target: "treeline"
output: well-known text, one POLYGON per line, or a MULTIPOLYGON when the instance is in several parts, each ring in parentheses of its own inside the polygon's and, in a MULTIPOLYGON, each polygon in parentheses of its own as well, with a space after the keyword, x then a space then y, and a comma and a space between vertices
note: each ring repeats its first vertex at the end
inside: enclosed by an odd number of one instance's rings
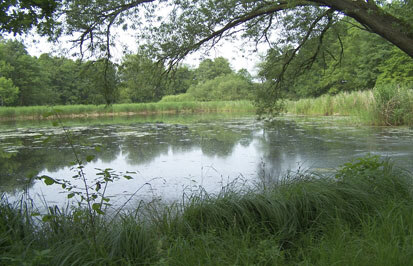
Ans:
POLYGON ((124 57, 121 64, 117 65, 107 60, 87 61, 75 60, 43 54, 38 57, 29 55, 24 45, 17 41, 0 39, 0 106, 64 105, 81 104, 102 104, 148 102, 155 102, 161 100, 163 96, 187 93, 193 96, 192 100, 220 100, 245 99, 252 95, 254 85, 250 74, 245 70, 236 72, 231 68, 227 59, 221 57, 213 60, 207 59, 201 62, 198 68, 193 69, 183 65, 178 67, 175 71, 167 73, 165 66, 158 64, 142 51, 124 57))
POLYGON ((279 90, 283 98, 294 99, 316 97, 327 94, 332 95, 342 92, 360 91, 372 89, 378 86, 389 85, 411 87, 413 83, 413 60, 394 46, 381 38, 361 29, 357 23, 346 17, 332 26, 322 39, 315 33, 289 63, 287 68, 282 67, 295 48, 281 44, 270 49, 258 67, 258 76, 254 78, 245 68, 236 72, 232 69, 228 60, 222 57, 203 60, 196 69, 182 64, 175 71, 167 72, 165 66, 156 62, 143 49, 134 54, 125 55, 119 66, 105 59, 94 61, 75 60, 43 54, 39 57, 30 56, 23 44, 17 41, 0 39, 0 106, 64 105, 81 104, 100 104, 149 102, 164 101, 196 101, 255 99, 263 98, 272 100, 272 85, 280 77, 280 73, 284 72, 279 90))
POLYGON ((111 87, 117 86, 119 81, 116 72, 115 66, 109 62, 108 64, 103 60, 92 62, 83 62, 79 60, 75 61, 64 57, 56 57, 44 54, 37 58, 29 55, 24 45, 17 41, 0 39, 0 106, 19 106, 67 104, 95 104, 107 102, 106 98, 110 98, 107 93, 111 87), (102 78, 106 71, 106 79, 102 78))

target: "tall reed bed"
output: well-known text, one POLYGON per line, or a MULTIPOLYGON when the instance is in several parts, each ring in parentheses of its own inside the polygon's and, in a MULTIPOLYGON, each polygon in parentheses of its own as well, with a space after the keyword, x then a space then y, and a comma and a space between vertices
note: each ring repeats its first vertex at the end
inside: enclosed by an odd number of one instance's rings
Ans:
POLYGON ((205 192, 185 197, 183 202, 165 206, 153 203, 142 206, 135 211, 112 217, 101 217, 96 220, 96 229, 92 232, 83 217, 83 212, 64 211, 54 208, 50 209, 53 218, 42 222, 35 222, 33 216, 27 214, 26 210, 11 205, 4 200, 0 206, 0 264, 9 265, 29 264, 34 265, 228 265, 408 265, 413 259, 413 213, 412 174, 396 169, 387 161, 380 161, 378 157, 370 156, 345 164, 332 176, 314 176, 308 173, 299 173, 285 177, 273 184, 250 189, 226 189, 217 195, 209 195, 205 192), (96 242, 91 244, 92 233, 96 242))
MULTIPOLYGON (((141 114, 174 113, 218 112, 236 112, 243 111, 250 112, 254 110, 253 104, 248 101, 224 101, 202 102, 193 102, 168 102, 146 103, 122 104, 115 104, 111 106, 99 105, 79 105, 57 106, 41 106, 19 107, 0 107, 0 119, 5 120, 32 119, 44 119, 46 114, 53 112, 57 112, 61 117, 78 117, 99 116, 103 116, 141 114)), ((54 117, 49 115, 48 118, 52 118, 54 117)))
POLYGON ((375 88, 369 91, 343 92, 333 96, 329 95, 324 95, 318 98, 306 99, 301 99, 297 101, 288 101, 286 105, 286 111, 289 113, 303 115, 336 115, 351 116, 353 120, 363 123, 374 125, 409 125, 413 124, 413 93, 410 87, 404 87, 388 85, 375 88))

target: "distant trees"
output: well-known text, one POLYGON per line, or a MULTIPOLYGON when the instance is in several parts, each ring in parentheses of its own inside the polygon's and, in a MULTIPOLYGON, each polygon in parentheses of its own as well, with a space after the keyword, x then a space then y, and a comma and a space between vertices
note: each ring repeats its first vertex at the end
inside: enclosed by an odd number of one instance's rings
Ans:
POLYGON ((228 60, 222 57, 218 57, 213 60, 207 59, 201 62, 195 72, 196 82, 188 89, 187 94, 191 95, 192 98, 202 101, 221 100, 228 100, 251 99, 254 92, 254 86, 252 79, 247 70, 244 69, 237 73, 231 68, 228 60))
POLYGON ((195 75, 197 82, 206 82, 204 81, 212 80, 219 76, 227 75, 233 73, 233 70, 231 69, 230 64, 228 60, 222 57, 218 57, 213 60, 209 59, 206 59, 201 62, 195 72, 195 75))
POLYGON ((0 77, 0 106, 6 106, 10 105, 14 103, 18 96, 19 89, 13 84, 12 80, 8 79, 4 77, 0 77))
MULTIPOLYGON (((28 54, 23 44, 16 41, 5 41, 0 39, 0 66, 2 69, 0 77, 3 77, 3 84, 5 79, 6 79, 12 82, 14 87, 18 89, 17 97, 13 97, 14 100, 9 99, 6 105, 24 105, 45 104, 49 104, 48 90, 45 84, 44 73, 36 61, 36 59, 28 54)), ((4 100, 2 104, 6 103, 4 100)))
POLYGON ((254 85, 252 82, 241 75, 234 73, 229 74, 221 75, 213 79, 202 82, 190 87, 187 93, 191 95, 195 99, 201 101, 224 100, 233 100, 248 99, 252 99, 254 91, 254 85))
POLYGON ((119 87, 120 95, 120 102, 152 102, 160 100, 163 96, 176 94, 185 93, 188 89, 195 81, 195 72, 187 66, 183 65, 178 66, 173 72, 168 72, 163 64, 152 59, 142 51, 139 51, 138 53, 125 56, 119 68, 119 77, 121 82, 119 87))
POLYGON ((61 57, 53 57, 47 54, 43 54, 38 58, 29 55, 22 43, 15 41, 0 39, 0 104, 6 106, 19 106, 57 104, 97 104, 112 103, 117 100, 117 95, 118 79, 116 66, 112 63, 107 63, 103 60, 83 62, 61 57))
POLYGON ((236 73, 231 69, 229 61, 222 57, 203 60, 196 69, 191 69, 186 66, 179 66, 175 71, 168 73, 165 66, 150 59, 150 57, 142 52, 137 53, 139 54, 127 55, 119 68, 119 74, 121 82, 120 89, 120 102, 151 102, 160 100, 163 96, 187 93, 188 98, 201 101, 218 100, 231 100, 251 98, 254 86, 251 75, 246 70, 236 73))
POLYGON ((24 45, 17 41, 0 39, 0 106, 7 106, 90 104, 109 104, 119 102, 150 102, 159 101, 163 96, 185 93, 189 91, 195 99, 200 100, 238 99, 250 97, 252 84, 251 76, 245 70, 238 74, 232 70, 227 59, 221 57, 213 60, 207 59, 201 62, 198 68, 194 69, 184 65, 178 66, 174 71, 168 72, 164 65, 152 59, 142 51, 135 54, 126 55, 120 65, 116 65, 106 59, 102 59, 94 61, 83 61, 43 54, 38 58, 29 55, 24 45))
POLYGON ((146 102, 155 102, 168 95, 178 95, 172 99, 178 101, 197 100, 201 101, 220 100, 263 99, 273 104, 275 98, 284 97, 295 99, 305 97, 315 97, 325 94, 335 94, 343 91, 364 90, 373 88, 377 84, 397 83, 402 85, 413 84, 413 62, 410 57, 377 36, 373 37, 356 25, 354 21, 345 19, 334 25, 334 32, 326 33, 318 55, 308 67, 308 61, 319 41, 317 36, 309 39, 296 55, 294 61, 290 62, 282 77, 282 82, 278 90, 273 90, 274 77, 278 77, 293 48, 289 46, 274 47, 270 49, 259 67, 258 77, 263 81, 259 84, 245 68, 236 72, 232 69, 228 60, 222 57, 203 60, 196 69, 185 65, 178 65, 173 71, 167 72, 167 66, 152 58, 144 49, 134 54, 126 55, 119 66, 106 59, 91 61, 75 60, 43 54, 38 58, 29 55, 22 43, 16 41, 0 39, 0 106, 54 105, 81 104, 100 104, 146 102), (340 33, 340 39, 336 38, 336 32, 340 33))
POLYGON ((165 71, 163 65, 159 65, 143 53, 136 53, 138 54, 126 55, 120 67, 119 72, 121 82, 120 93, 122 102, 146 102, 157 101, 161 99, 165 92, 165 78, 163 74, 165 71))

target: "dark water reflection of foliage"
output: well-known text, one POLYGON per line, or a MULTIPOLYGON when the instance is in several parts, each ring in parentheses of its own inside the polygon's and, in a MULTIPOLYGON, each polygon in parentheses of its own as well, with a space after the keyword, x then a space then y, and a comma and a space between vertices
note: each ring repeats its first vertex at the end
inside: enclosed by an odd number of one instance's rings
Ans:
MULTIPOLYGON (((114 125, 75 126, 69 128, 72 143, 80 155, 81 160, 85 162, 86 155, 92 154, 96 155, 94 162, 100 160, 106 163, 111 163, 122 154, 126 155, 127 162, 131 165, 138 165, 148 163, 162 154, 168 154, 169 150, 176 152, 184 152, 199 149, 207 156, 225 157, 231 154, 235 145, 242 139, 248 143, 252 141, 252 133, 251 129, 241 130, 235 130, 213 121, 203 122, 195 124, 171 124, 160 122, 136 122, 114 125), (100 147, 99 152, 95 152, 95 147, 100 147)), ((74 154, 62 130, 58 128, 40 128, 34 129, 30 128, 16 129, 8 128, 2 132, 0 148, 0 185, 6 190, 18 190, 22 188, 27 177, 36 175, 43 171, 56 172, 71 165, 74 160, 74 154)))
MULTIPOLYGON (((297 162, 305 167, 326 169, 336 167, 355 157, 362 156, 369 152, 397 157, 400 164, 406 166, 412 158, 412 144, 413 131, 406 128, 382 128, 349 126, 332 121, 281 118, 270 122, 258 122, 253 117, 193 116, 157 117, 153 119, 148 118, 82 121, 68 123, 72 141, 84 162, 86 156, 92 154, 96 156, 92 162, 114 163, 119 157, 123 157, 128 165, 137 166, 148 164, 157 158, 164 155, 200 151, 205 156, 224 160, 233 155, 237 145, 241 147, 253 147, 261 159, 261 164, 254 158, 257 176, 264 170, 272 175, 279 175, 289 169, 297 168, 297 162), (96 152, 95 147, 100 147, 100 151, 96 152)), ((18 128, 9 126, 0 128, 0 186, 7 191, 21 190, 28 176, 36 175, 43 171, 56 172, 69 166, 74 160, 73 152, 61 129, 57 128, 32 125, 18 128)), ((177 164, 177 168, 186 166, 177 164)), ((117 169, 115 164, 112 168, 117 169)))

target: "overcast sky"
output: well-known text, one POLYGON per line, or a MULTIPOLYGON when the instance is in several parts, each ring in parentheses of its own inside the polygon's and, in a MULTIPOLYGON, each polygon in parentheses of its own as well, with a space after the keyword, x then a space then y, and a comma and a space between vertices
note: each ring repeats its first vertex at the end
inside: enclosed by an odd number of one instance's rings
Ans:
MULTIPOLYGON (((229 41, 222 40, 219 45, 210 50, 209 54, 205 55, 198 52, 188 56, 183 62, 193 67, 197 67, 200 61, 206 58, 210 58, 212 59, 221 56, 227 58, 230 62, 232 67, 235 71, 245 68, 253 75, 257 73, 256 65, 260 62, 260 56, 264 55, 267 48, 266 44, 258 47, 258 52, 252 52, 250 51, 256 47, 249 47, 242 42, 238 41, 229 42, 229 41)), ((34 34, 31 37, 17 38, 25 44, 30 55, 35 56, 39 56, 43 53, 48 53, 70 57, 70 53, 61 52, 70 47, 70 37, 65 37, 59 42, 62 44, 56 44, 48 43, 46 39, 34 34)), ((125 32, 119 32, 119 43, 126 46, 130 52, 136 51, 138 46, 136 40, 132 36, 125 32)), ((123 49, 120 49, 121 45, 119 45, 111 50, 116 62, 119 64, 123 56, 123 49)), ((5 36, 9 38, 12 36, 5 36)), ((72 53, 76 51, 71 51, 72 53)))

